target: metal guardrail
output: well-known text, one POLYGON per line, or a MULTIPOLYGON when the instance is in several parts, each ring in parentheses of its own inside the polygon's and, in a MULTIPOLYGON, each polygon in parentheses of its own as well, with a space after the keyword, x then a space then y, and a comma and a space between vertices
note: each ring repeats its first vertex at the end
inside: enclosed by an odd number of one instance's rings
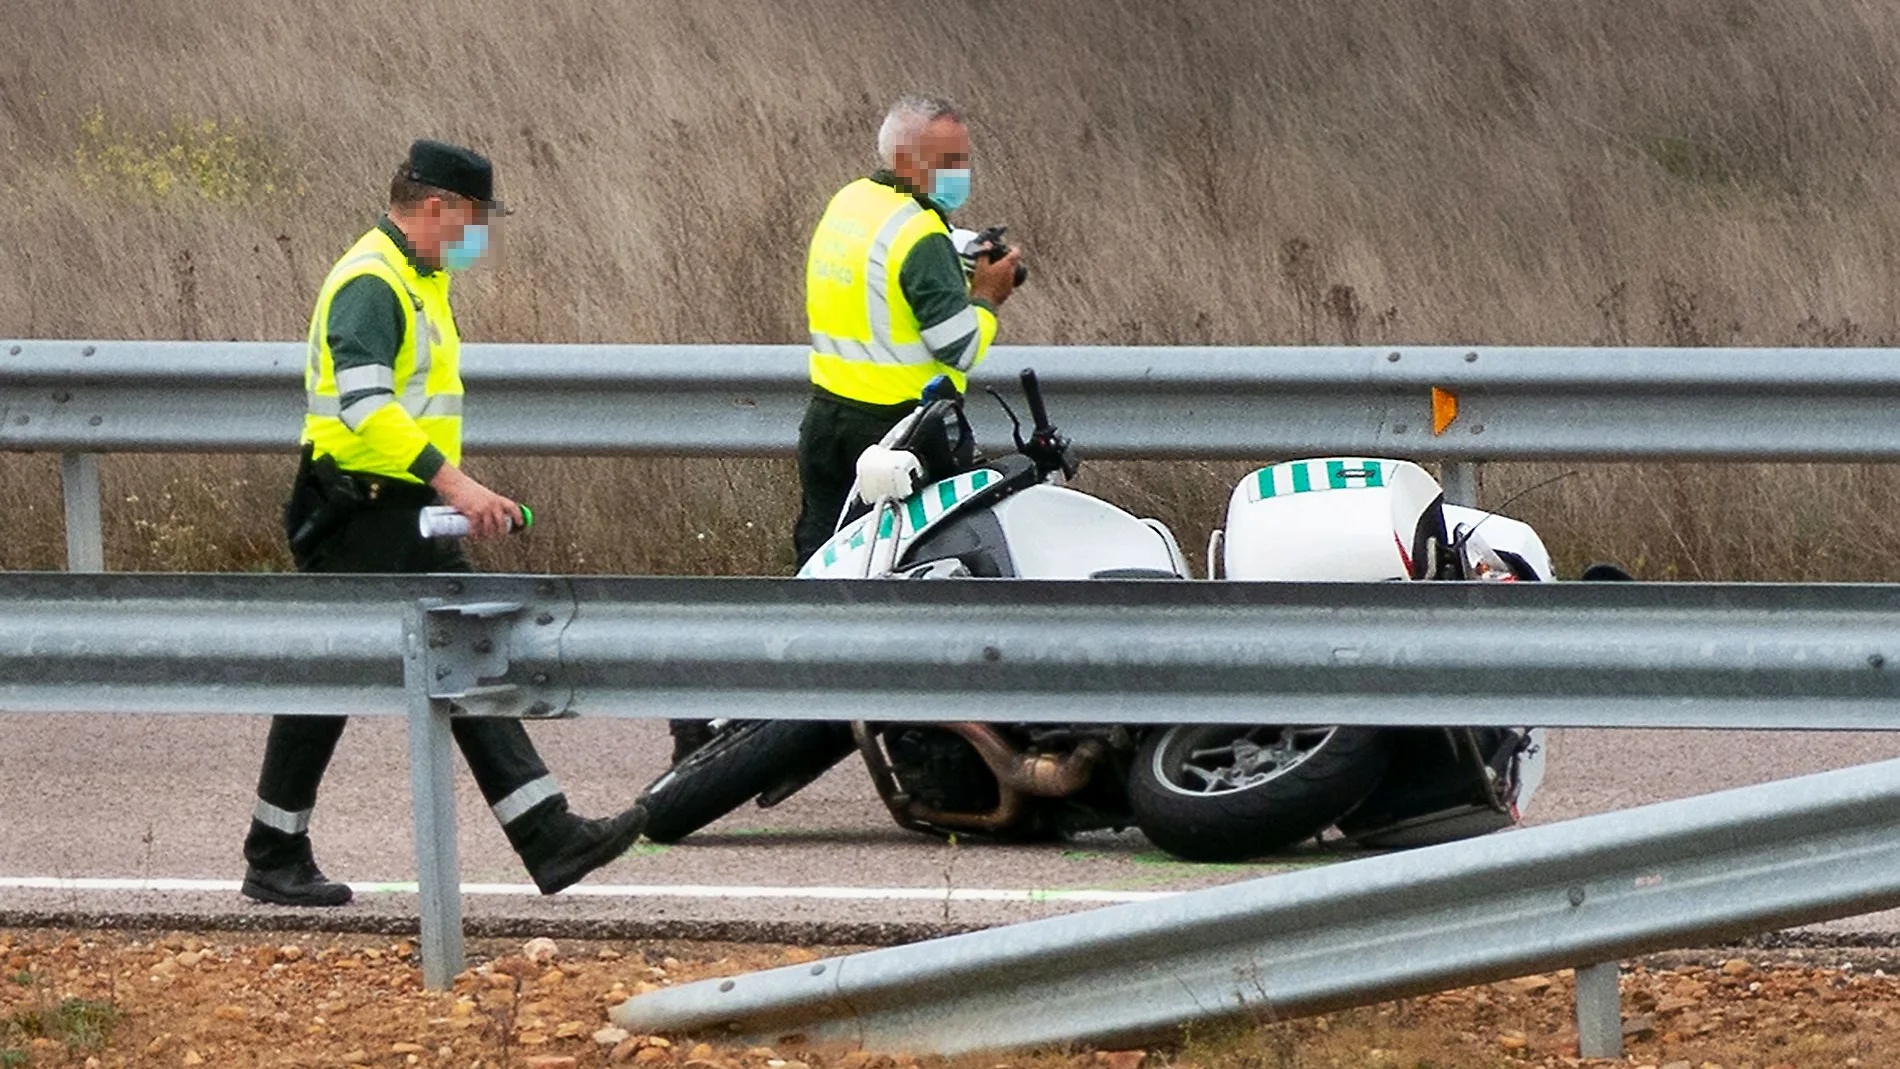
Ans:
POLYGON ((1880 585, 1174 583, 1138 580, 913 583, 531 576, 91 575, 0 573, 0 710, 16 712, 400 713, 413 697, 400 658, 406 614, 420 604, 435 621, 430 689, 477 715, 717 717, 752 708, 782 719, 940 719, 949 707, 962 719, 1010 722, 1256 722, 1263 714, 1295 722, 1383 725, 1442 723, 1448 712, 1468 725, 1764 729, 1886 729, 1900 727, 1900 587, 1880 585))
MULTIPOLYGON (((1056 1043, 1133 1044, 1174 1033, 1186 1022, 1231 1018, 1275 1020, 1574 966, 1585 985, 1605 979, 1590 966, 1698 940, 1714 940, 1900 906, 1900 761, 1890 761, 1445 845, 937 940, 661 990, 633 998, 611 1011, 615 1023, 633 1032, 716 1033, 726 1042, 767 1042, 789 1033, 876 1050, 949 1055, 1056 1043)), ((1621 1034, 1613 997, 1580 1013, 1585 1056, 1595 1056, 1621 1034)))
MULTIPOLYGON (((1284 459, 1296 456, 1360 454, 1445 462, 1448 494, 1456 502, 1475 503, 1475 462, 1511 460, 1879 461, 1900 459, 1900 426, 1890 416, 1900 396, 1900 357, 1885 349, 1518 348, 1490 347, 1000 347, 973 379, 1015 396, 1009 377, 1025 365, 1039 369, 1059 422, 1090 458, 1284 459), (1457 398, 1457 417, 1438 433, 1432 390, 1457 398)), ((96 454, 120 452, 291 452, 302 423, 302 343, 0 340, 0 450, 65 453, 70 558, 73 570, 100 570, 96 454)), ((802 345, 470 345, 465 348, 469 450, 475 454, 789 456, 808 388, 802 345)), ((985 441, 1006 442, 1005 422, 999 413, 978 423, 985 441)))
MULTIPOLYGON (((1900 431, 1890 414, 1900 395, 1900 352, 1882 349, 1555 348, 1551 347, 998 347, 973 379, 1015 393, 1008 380, 1023 365, 1039 369, 1057 419, 1090 457, 1280 459, 1293 455, 1366 453, 1432 460, 1646 460, 1860 461, 1900 459, 1900 431), (1433 434, 1432 388, 1458 396, 1459 416, 1443 434, 1433 434)), ((807 391, 805 348, 797 345, 469 345, 464 350, 469 449, 477 453, 555 455, 790 455, 807 391)), ((293 450, 302 409, 302 343, 0 340, 0 451, 115 452, 268 452, 293 450)))
MULTIPOLYGON (((1900 646, 1900 587, 1647 584, 1302 584, 1133 580, 907 583, 477 575, 88 575, 0 573, 0 712, 408 715, 425 983, 443 988, 463 963, 449 726, 452 715, 670 717, 751 715, 839 720, 941 720, 947 707, 972 720, 1114 722, 1295 722, 1419 726, 1458 723, 1778 729, 1900 729, 1900 675, 1887 667, 1900 646)), ((1807 857, 1826 862, 1802 879, 1820 889, 1776 912, 1684 914, 1683 933, 1756 916, 1798 922, 1848 900, 1835 868, 1862 847, 1832 844, 1830 826, 1808 821, 1807 857)), ((1546 867, 1598 895, 1596 867, 1622 856, 1587 835, 1572 858, 1552 831, 1546 867)), ((1599 966, 1579 1010, 1595 1036, 1617 1001, 1599 966)), ((1672 841, 1630 848, 1659 865, 1703 856, 1672 841)), ((1711 874, 1761 861, 1740 855, 1709 863, 1711 874)), ((1316 996, 1272 995, 1279 1007, 1321 1004, 1316 996)), ((1520 960, 1502 952, 1488 970, 1520 960)))

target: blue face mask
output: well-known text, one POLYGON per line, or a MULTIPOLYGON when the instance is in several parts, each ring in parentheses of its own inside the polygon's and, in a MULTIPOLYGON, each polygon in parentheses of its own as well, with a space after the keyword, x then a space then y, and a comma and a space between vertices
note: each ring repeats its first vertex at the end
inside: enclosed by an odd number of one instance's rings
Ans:
POLYGON ((442 267, 451 272, 467 269, 479 260, 488 248, 488 223, 465 225, 461 237, 456 241, 442 248, 442 267))
POLYGON ((929 198, 946 212, 955 211, 967 201, 971 186, 971 170, 967 168, 939 169, 933 174, 929 198))

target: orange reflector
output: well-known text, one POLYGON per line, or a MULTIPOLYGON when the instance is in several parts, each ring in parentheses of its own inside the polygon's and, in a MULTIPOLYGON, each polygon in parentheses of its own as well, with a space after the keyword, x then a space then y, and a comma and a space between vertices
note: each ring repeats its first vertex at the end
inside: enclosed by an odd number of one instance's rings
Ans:
POLYGON ((1433 435, 1442 435, 1458 416, 1458 400, 1456 395, 1435 386, 1431 392, 1433 424, 1433 435))

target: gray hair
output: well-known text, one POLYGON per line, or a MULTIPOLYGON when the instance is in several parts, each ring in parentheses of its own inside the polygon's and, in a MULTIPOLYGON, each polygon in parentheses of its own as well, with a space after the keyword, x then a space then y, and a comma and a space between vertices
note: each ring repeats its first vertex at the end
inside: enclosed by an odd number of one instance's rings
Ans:
POLYGON ((911 94, 903 96, 890 107, 878 131, 877 146, 879 160, 886 168, 895 166, 897 150, 915 144, 927 126, 936 119, 949 118, 962 122, 964 117, 960 109, 949 99, 940 96, 911 94))

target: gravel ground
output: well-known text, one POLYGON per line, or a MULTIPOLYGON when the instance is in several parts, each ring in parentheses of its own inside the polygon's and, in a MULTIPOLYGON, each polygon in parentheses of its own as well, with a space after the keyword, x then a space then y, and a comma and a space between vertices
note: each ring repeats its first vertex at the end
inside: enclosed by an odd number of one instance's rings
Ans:
POLYGON ((1642 1066, 1654 1069, 1833 1069, 1900 1065, 1900 984, 1877 951, 1789 952, 1746 959, 1676 953, 1629 966, 1623 980, 1628 1056, 1610 1063, 1577 1059, 1570 974, 1531 977, 1294 1022, 1191 1030, 1178 1042, 1142 1051, 1069 1051, 944 1059, 782 1043, 775 1048, 732 1049, 689 1036, 628 1036, 609 1027, 608 1006, 659 986, 804 961, 848 948, 795 947, 677 941, 475 941, 471 966, 447 993, 422 991, 414 943, 360 935, 314 935, 265 940, 254 933, 146 933, 0 929, 0 1066, 449 1067, 456 1069, 565 1069, 626 1064, 658 1069, 1158 1069, 1270 1069, 1642 1066))

